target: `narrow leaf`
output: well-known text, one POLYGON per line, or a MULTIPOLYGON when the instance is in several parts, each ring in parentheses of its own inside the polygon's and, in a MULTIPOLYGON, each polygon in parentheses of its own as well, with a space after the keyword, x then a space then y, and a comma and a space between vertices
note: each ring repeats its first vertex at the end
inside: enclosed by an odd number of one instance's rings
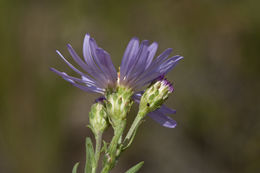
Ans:
POLYGON ((79 162, 77 162, 74 166, 72 170, 72 173, 77 173, 77 169, 79 165, 79 162))
POLYGON ((130 139, 127 139, 124 143, 123 150, 127 149, 132 143, 137 131, 137 129, 135 129, 130 139))
POLYGON ((104 140, 103 142, 103 146, 101 150, 101 152, 105 152, 106 154, 107 150, 107 144, 104 140))
POLYGON ((86 162, 85 169, 85 173, 91 173, 92 170, 92 166, 95 162, 94 154, 94 150, 92 142, 90 138, 88 136, 86 139, 86 162))
POLYGON ((139 163, 134 166, 127 171, 126 173, 135 173, 143 166, 144 162, 143 161, 139 163))

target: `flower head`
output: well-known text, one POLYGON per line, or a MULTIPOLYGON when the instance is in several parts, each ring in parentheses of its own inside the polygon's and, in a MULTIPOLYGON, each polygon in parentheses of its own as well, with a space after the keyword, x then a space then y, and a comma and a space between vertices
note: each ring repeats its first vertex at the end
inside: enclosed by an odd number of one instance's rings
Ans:
POLYGON ((89 121, 90 125, 89 126, 95 135, 98 135, 98 133, 103 133, 103 132, 108 126, 108 118, 107 113, 102 101, 97 101, 99 102, 96 102, 92 105, 91 110, 89 114, 89 121))
MULTIPOLYGON (((175 114, 176 112, 176 110, 167 107, 163 104, 162 103, 161 107, 155 110, 148 113, 147 115, 153 119, 155 121, 161 125, 168 128, 175 128, 177 126, 177 122, 167 115, 171 114, 175 114)), ((142 92, 136 93, 133 97, 134 101, 138 103, 140 103, 141 98, 144 92, 143 90, 142 92)))
MULTIPOLYGON (((154 57, 158 48, 158 44, 154 41, 151 45, 147 40, 141 42, 136 38, 131 39, 125 51, 120 68, 119 76, 112 62, 109 54, 104 50, 98 46, 94 39, 90 37, 90 35, 86 34, 83 45, 83 55, 84 59, 81 59, 69 43, 67 46, 68 50, 71 56, 79 67, 85 71, 81 71, 70 63, 59 51, 56 51, 60 57, 64 60, 66 64, 80 76, 79 78, 71 76, 64 72, 59 71, 53 68, 51 70, 73 85, 85 91, 100 93, 104 95, 109 91, 112 91, 121 86, 132 90, 136 93, 132 97, 134 101, 139 102, 142 93, 142 89, 146 86, 157 80, 169 72, 183 57, 179 56, 179 55, 168 58, 172 50, 171 48, 167 49, 155 59, 154 57)), ((175 113, 175 111, 168 108, 163 105, 161 108, 149 113, 152 118, 164 126, 172 128, 176 126, 175 121, 165 115, 175 113)), ((163 85, 170 86, 166 81, 163 81, 163 85)), ((169 87, 169 91, 174 88, 169 87)))
POLYGON ((154 82, 148 89, 147 88, 141 98, 140 103, 140 107, 139 105, 140 110, 138 111, 144 111, 148 113, 160 108, 163 103, 168 98, 169 94, 173 92, 173 87, 172 85, 167 79, 163 78, 160 77, 158 81, 154 82))

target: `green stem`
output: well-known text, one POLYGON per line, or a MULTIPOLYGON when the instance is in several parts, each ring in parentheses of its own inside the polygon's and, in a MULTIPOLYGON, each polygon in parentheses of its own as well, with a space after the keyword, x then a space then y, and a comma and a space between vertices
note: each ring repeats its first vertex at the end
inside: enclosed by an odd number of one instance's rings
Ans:
POLYGON ((99 160, 101 147, 102 139, 102 134, 100 131, 95 137, 96 142, 95 153, 95 162, 92 169, 92 173, 96 173, 96 168, 97 170, 99 160))
POLYGON ((127 148, 131 143, 133 137, 138 129, 138 128, 142 122, 143 119, 146 114, 145 112, 141 112, 139 111, 136 117, 129 130, 125 138, 123 144, 124 142, 124 147, 127 148))
POLYGON ((118 151, 118 146, 120 146, 120 145, 119 141, 122 135, 125 128, 126 122, 124 119, 119 125, 115 127, 114 131, 114 135, 109 146, 108 151, 105 156, 104 166, 101 172, 102 173, 108 173, 115 165, 117 157, 115 156, 119 155, 116 153, 121 151, 118 151))

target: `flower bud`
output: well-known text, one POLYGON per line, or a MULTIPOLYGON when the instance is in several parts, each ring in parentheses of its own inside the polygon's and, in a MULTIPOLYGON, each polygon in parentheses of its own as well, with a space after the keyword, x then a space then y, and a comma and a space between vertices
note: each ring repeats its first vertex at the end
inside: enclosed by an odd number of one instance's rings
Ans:
POLYGON ((145 113, 146 114, 155 110, 161 107, 161 106, 165 101, 168 97, 170 93, 172 93, 174 89, 173 88, 172 84, 166 79, 164 77, 160 77, 158 80, 147 89, 145 91, 141 98, 139 108, 140 111, 145 113))
POLYGON ((113 127, 115 127, 125 119, 127 114, 130 110, 131 107, 133 103, 131 99, 133 93, 132 89, 124 88, 126 87, 119 86, 116 92, 108 94, 106 97, 107 97, 106 104, 108 114, 110 122, 111 123, 113 127))
POLYGON ((106 129, 108 125, 107 118, 107 113, 105 108, 103 104, 103 99, 98 99, 94 105, 92 105, 91 110, 89 114, 89 121, 90 125, 89 126, 95 135, 97 135, 99 133, 103 133, 105 129, 106 129))

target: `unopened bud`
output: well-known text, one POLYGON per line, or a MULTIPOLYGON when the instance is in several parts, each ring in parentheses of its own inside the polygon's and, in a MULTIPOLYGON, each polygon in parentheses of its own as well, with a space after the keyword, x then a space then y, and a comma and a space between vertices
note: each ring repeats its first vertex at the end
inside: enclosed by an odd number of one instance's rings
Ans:
POLYGON ((114 127, 118 125, 118 123, 120 123, 125 119, 127 114, 130 110, 131 107, 133 103, 131 99, 133 93, 132 89, 124 88, 126 87, 119 86, 117 89, 117 91, 113 93, 111 93, 107 95, 106 106, 109 118, 112 125, 114 127))
POLYGON ((108 124, 107 119, 107 113, 105 108, 103 104, 103 99, 96 100, 96 102, 93 106, 92 104, 91 110, 89 115, 89 119, 90 127, 94 134, 97 135, 99 133, 103 133, 103 131, 107 128, 108 124))
POLYGON ((145 91, 141 98, 140 103, 139 110, 146 113, 146 114, 155 110, 161 107, 161 106, 165 101, 168 97, 170 93, 172 93, 174 89, 173 88, 172 84, 166 79, 162 77, 160 78, 153 84, 147 89, 145 91))

